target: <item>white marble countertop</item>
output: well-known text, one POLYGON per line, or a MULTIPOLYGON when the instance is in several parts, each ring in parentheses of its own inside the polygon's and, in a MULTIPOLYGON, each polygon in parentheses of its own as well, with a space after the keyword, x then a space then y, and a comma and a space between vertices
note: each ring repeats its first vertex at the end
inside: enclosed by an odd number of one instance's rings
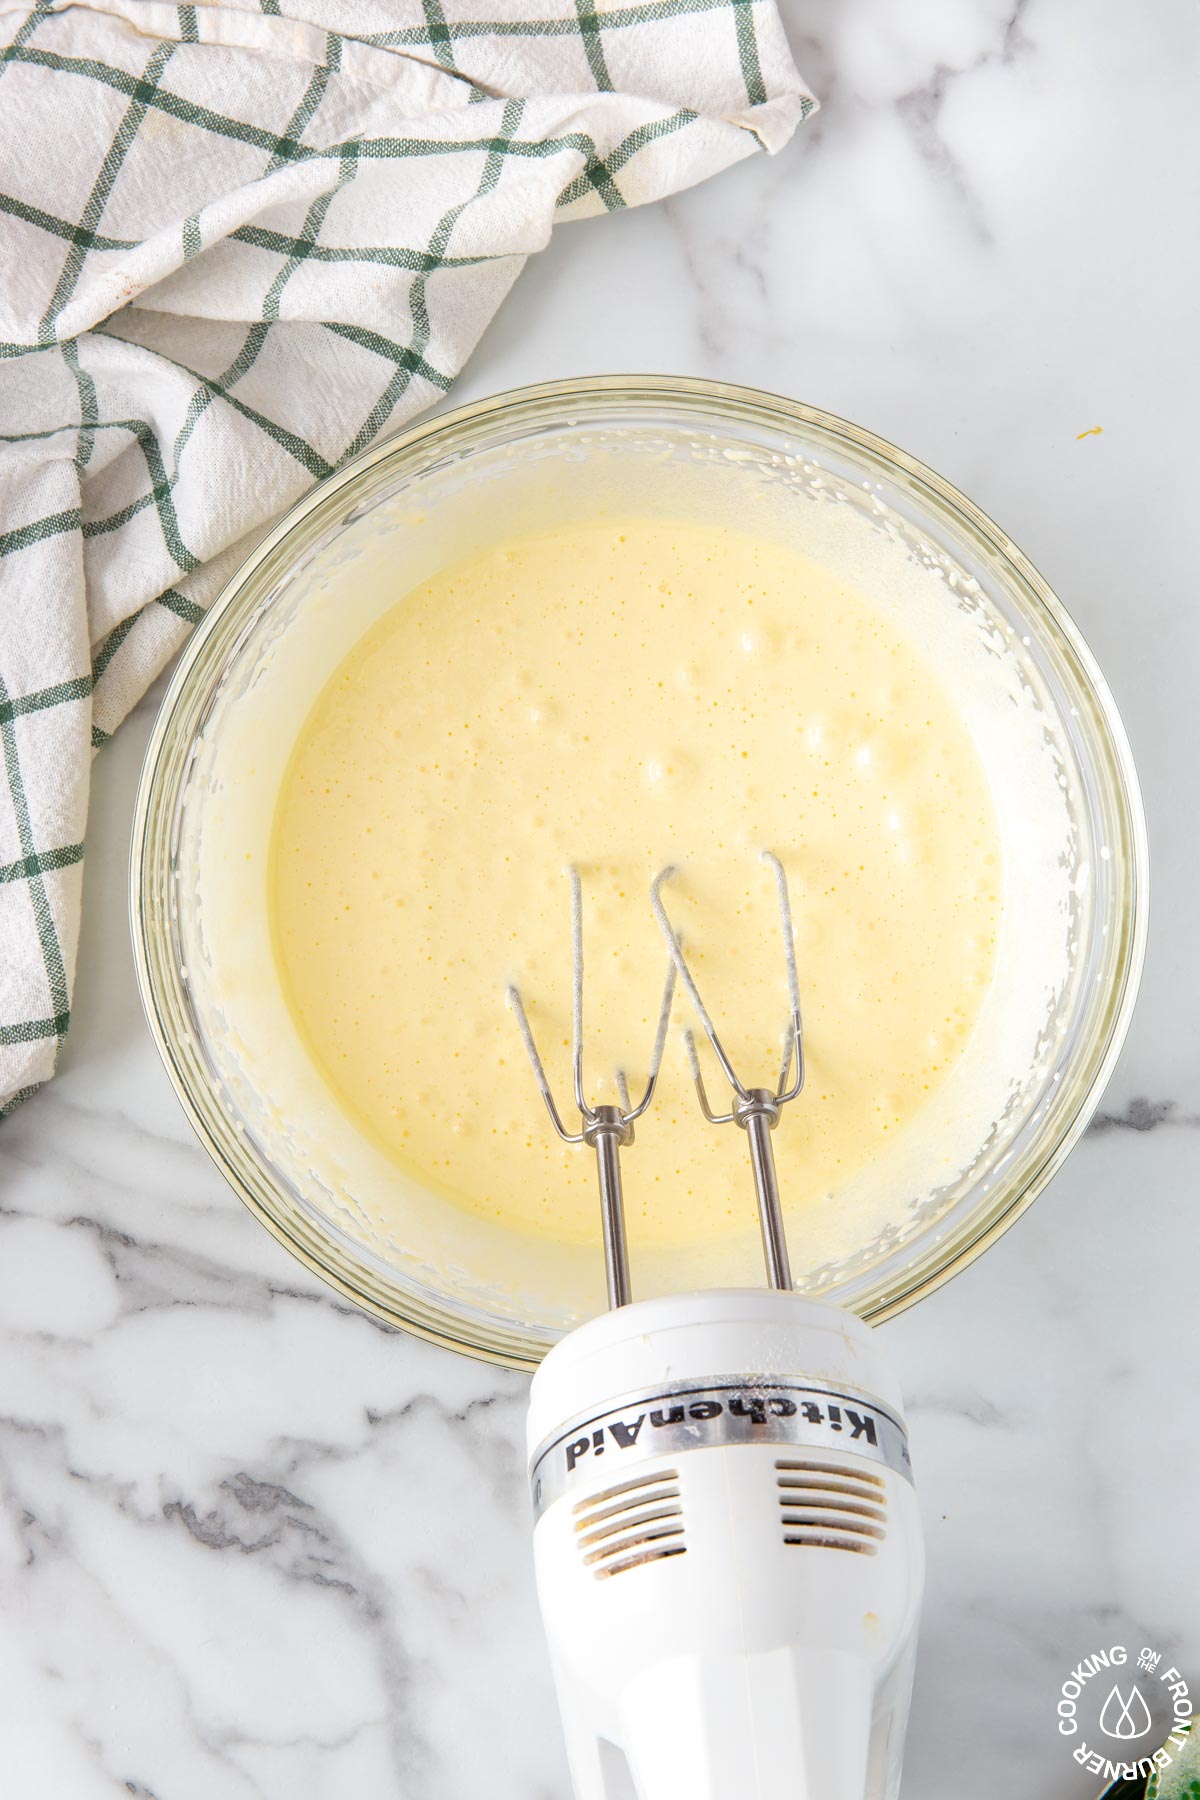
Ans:
MULTIPOLYGON (((1117 1638, 1155 1645, 1200 1685, 1200 1595, 1194 1543, 1200 1456, 1196 1417, 1200 1033, 1196 1032, 1200 621, 1194 571, 1197 241, 1194 224, 1197 35, 1186 0, 1139 8, 1107 0, 790 0, 796 59, 825 106, 780 157, 753 161, 659 209, 564 228, 523 278, 457 387, 456 400, 559 375, 630 369, 705 374, 778 389, 867 424, 925 459, 976 498, 1043 568, 1094 646, 1127 720, 1145 789, 1154 861, 1154 914, 1142 1000, 1122 1061, 1091 1132, 1032 1211, 971 1270, 886 1330, 907 1389, 931 1566, 904 1792, 916 1800, 1005 1795, 1081 1800, 1101 1784, 1076 1768, 1054 1726, 1059 1684, 1082 1653, 1117 1638)), ((158 1064, 136 998, 124 908, 125 854, 135 781, 156 695, 97 760, 75 1018, 60 1072, 0 1133, 0 1789, 26 1800, 568 1800, 566 1772, 533 1595, 520 1444, 525 1381, 386 1332, 321 1289, 243 1211, 194 1142, 158 1064)))

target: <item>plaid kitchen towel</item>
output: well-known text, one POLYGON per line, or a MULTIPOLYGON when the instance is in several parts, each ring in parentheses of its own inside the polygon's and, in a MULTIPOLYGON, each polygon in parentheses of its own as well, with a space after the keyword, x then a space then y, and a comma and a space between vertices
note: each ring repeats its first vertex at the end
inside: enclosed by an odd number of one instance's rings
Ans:
POLYGON ((49 1077, 70 1016, 90 759, 172 655, 265 525, 307 487, 444 394, 529 255, 545 245, 553 223, 652 200, 696 182, 758 149, 779 150, 813 105, 792 64, 773 0, 322 0, 166 4, 161 0, 45 0, 30 10, 0 6, 0 1086, 0 1116, 49 1077))

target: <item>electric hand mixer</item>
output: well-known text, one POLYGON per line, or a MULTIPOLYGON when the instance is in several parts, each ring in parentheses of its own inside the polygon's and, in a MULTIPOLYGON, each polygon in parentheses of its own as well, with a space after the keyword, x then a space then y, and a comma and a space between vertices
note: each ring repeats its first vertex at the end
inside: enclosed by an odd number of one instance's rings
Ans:
POLYGON ((898 1791, 923 1573, 922 1545, 898 1384, 875 1334, 852 1314, 793 1292, 771 1137, 781 1109, 803 1089, 805 1048, 786 874, 776 857, 764 852, 777 881, 791 1015, 780 1078, 772 1090, 740 1082, 701 997, 661 898, 670 868, 656 879, 650 897, 671 958, 647 1084, 636 1107, 619 1075, 620 1106, 590 1106, 583 1085, 582 888, 572 869, 573 1090, 582 1128, 572 1133, 562 1123, 517 989, 508 993, 546 1107, 558 1136, 597 1152, 610 1310, 557 1343, 534 1376, 528 1425, 537 1581, 577 1800, 615 1800, 632 1786, 642 1800, 892 1800, 898 1791), (692 1032, 685 1034, 689 1061, 704 1118, 741 1127, 749 1142, 769 1283, 767 1290, 713 1290, 631 1303, 619 1156, 654 1097, 678 975, 734 1098, 728 1113, 711 1111, 692 1032))

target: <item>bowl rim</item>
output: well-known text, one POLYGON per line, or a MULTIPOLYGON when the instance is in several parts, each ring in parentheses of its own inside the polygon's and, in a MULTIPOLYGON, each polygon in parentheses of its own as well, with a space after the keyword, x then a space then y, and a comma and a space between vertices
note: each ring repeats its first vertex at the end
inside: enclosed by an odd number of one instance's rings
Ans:
POLYGON ((1083 1135, 1105 1089, 1127 1035, 1143 969, 1148 931, 1150 866, 1145 809, 1129 739, 1112 691, 1078 625, 1036 566, 979 505, 931 467, 879 434, 824 409, 763 389, 706 378, 636 373, 576 377, 521 386, 435 413, 371 446, 300 497, 249 552, 212 602, 181 652, 148 740, 135 800, 129 867, 130 924, 136 980, 150 1032, 179 1103, 205 1151, 255 1218, 311 1273, 375 1319, 427 1341, 496 1365, 530 1370, 541 1358, 534 1344, 521 1349, 515 1329, 507 1347, 482 1341, 384 1304, 327 1262, 239 1179, 180 1062, 152 958, 152 871, 147 863, 149 815, 174 723, 206 646, 253 575, 313 512, 330 506, 375 467, 472 426, 501 423, 506 415, 533 415, 553 403, 619 402, 625 408, 657 403, 689 403, 769 424, 827 434, 891 466, 969 526, 991 557, 1008 564, 1055 625, 1090 689, 1111 751, 1116 793, 1128 839, 1128 920, 1124 953, 1114 982, 1104 1038, 1092 1076, 1069 1119, 1021 1186, 1001 1210, 957 1241, 952 1251, 861 1316, 875 1323, 896 1316, 965 1270, 1033 1204, 1083 1135))

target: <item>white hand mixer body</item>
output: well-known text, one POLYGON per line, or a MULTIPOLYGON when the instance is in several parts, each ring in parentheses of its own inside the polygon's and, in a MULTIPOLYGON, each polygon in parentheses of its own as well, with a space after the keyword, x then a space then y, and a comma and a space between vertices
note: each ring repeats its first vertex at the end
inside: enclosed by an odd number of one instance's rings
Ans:
MULTIPOLYGON (((850 1313, 792 1292, 769 1130, 803 1083, 803 1046, 786 882, 775 858, 793 1009, 788 1048, 777 1090, 744 1089, 732 1072, 661 903, 661 876, 652 897, 673 957, 646 1092, 636 1107, 589 1108, 583 1096, 581 894, 572 870, 575 959, 575 1094, 584 1129, 568 1135, 555 1109, 518 993, 509 992, 547 1107, 561 1136, 597 1149, 612 1310, 576 1329, 551 1350, 533 1379, 528 1428, 536 1574, 577 1800, 617 1800, 632 1787, 641 1800, 894 1800, 899 1784, 923 1578, 922 1542, 898 1384, 876 1334, 850 1313), (618 1154, 653 1096, 678 971, 736 1098, 730 1115, 750 1140, 771 1288, 710 1291, 629 1303, 618 1154)), ((691 1039, 688 1050, 705 1116, 711 1114, 691 1039)))
POLYGON ((792 1295, 765 1290, 708 1292, 635 1303, 589 1322, 553 1348, 534 1379, 529 1425, 537 1579, 577 1800, 613 1800, 621 1791, 612 1745, 624 1753, 639 1800, 881 1800, 897 1794, 922 1580, 921 1539, 895 1380, 869 1327, 838 1309, 792 1295))

